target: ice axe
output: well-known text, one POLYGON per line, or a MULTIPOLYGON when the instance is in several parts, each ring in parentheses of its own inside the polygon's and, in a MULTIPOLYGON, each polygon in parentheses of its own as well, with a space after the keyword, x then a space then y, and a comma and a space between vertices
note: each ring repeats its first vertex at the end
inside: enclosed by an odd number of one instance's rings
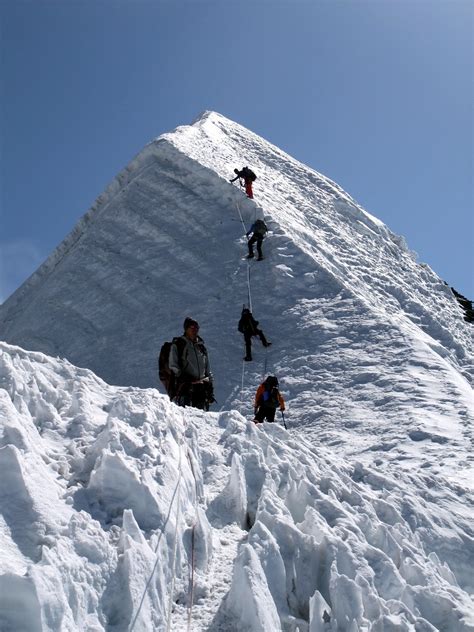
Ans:
POLYGON ((286 430, 287 430, 286 421, 285 423, 285 418, 283 410, 279 411, 281 412, 283 423, 286 430))

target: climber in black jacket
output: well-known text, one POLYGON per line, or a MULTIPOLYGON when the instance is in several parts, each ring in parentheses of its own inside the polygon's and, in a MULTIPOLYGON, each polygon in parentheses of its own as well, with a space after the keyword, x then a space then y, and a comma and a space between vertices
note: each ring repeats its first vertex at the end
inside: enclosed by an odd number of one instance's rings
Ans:
POLYGON ((272 344, 267 341, 264 334, 261 329, 258 328, 259 321, 257 321, 253 318, 252 314, 248 308, 244 307, 242 310, 241 317, 238 324, 238 329, 244 336, 246 348, 246 355, 244 358, 245 361, 252 361, 251 346, 251 340, 253 336, 259 336, 260 339, 264 347, 268 347, 272 344))

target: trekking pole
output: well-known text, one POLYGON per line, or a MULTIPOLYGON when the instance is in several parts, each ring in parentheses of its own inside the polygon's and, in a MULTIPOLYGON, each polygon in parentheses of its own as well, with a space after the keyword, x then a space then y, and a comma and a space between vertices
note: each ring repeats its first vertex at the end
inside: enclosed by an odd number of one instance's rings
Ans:
POLYGON ((285 417, 283 411, 280 411, 282 416, 283 423, 286 430, 287 430, 287 427, 285 421, 285 417))

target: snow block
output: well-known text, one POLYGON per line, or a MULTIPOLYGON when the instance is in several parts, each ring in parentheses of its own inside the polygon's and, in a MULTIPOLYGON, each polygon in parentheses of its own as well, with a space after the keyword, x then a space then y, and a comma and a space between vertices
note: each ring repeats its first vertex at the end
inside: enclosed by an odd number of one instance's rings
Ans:
POLYGON ((40 436, 33 422, 26 405, 21 406, 23 413, 19 413, 5 390, 0 389, 0 418, 2 421, 0 440, 0 448, 11 444, 20 450, 29 451, 34 447, 37 451, 40 436))
POLYGON ((75 621, 73 616, 68 597, 66 594, 69 582, 65 581, 56 565, 49 562, 47 553, 45 553, 40 565, 36 565, 31 568, 31 576, 34 582, 41 611, 42 628, 43 632, 54 632, 61 630, 72 632, 77 629, 77 625, 85 613, 81 611, 79 617, 79 621, 75 621))
POLYGON ((212 522, 216 525, 221 527, 229 524, 236 523, 244 530, 247 526, 247 495, 245 475, 241 458, 235 451, 232 457, 229 479, 226 486, 223 490, 211 503, 208 510, 208 514, 212 522))
POLYGON ((310 598, 310 623, 308 632, 328 632, 330 629, 329 624, 331 617, 331 610, 319 591, 315 591, 314 595, 310 598))
POLYGON ((9 445, 0 450, 0 507, 13 539, 24 556, 35 562, 41 560, 41 552, 40 548, 47 536, 56 532, 57 527, 55 523, 60 521, 62 514, 67 513, 60 510, 56 490, 52 482, 52 476, 40 458, 34 454, 20 452, 16 447, 9 445))
POLYGON ((111 452, 106 449, 100 459, 96 469, 92 471, 87 491, 92 508, 97 503, 104 514, 104 518, 112 521, 122 517, 124 509, 132 509, 134 516, 141 528, 146 529, 153 529, 162 526, 164 520, 155 497, 148 484, 141 480, 139 475, 132 463, 129 464, 121 454, 111 452))
POLYGON ((354 628, 354 625, 359 624, 363 622, 363 605, 361 588, 350 578, 337 572, 336 562, 333 562, 331 569, 330 591, 331 601, 335 622, 339 629, 358 630, 358 626, 354 628))
POLYGON ((104 594, 104 612, 107 618, 108 628, 122 630, 134 629, 146 632, 160 632, 165 629, 163 623, 166 618, 167 585, 171 582, 171 571, 167 554, 163 555, 161 559, 157 557, 143 537, 131 511, 127 511, 124 516, 125 526, 122 530, 120 539, 118 563, 114 574, 104 594))
POLYGON ((241 548, 237 559, 235 563, 231 587, 226 600, 226 609, 239 620, 242 625, 247 626, 253 632, 277 632, 282 629, 276 607, 267 584, 265 575, 257 555, 250 545, 244 544, 241 548))
POLYGON ((29 577, 20 577, 11 573, 6 573, 0 576, 0 630, 16 632, 43 632, 43 628, 41 620, 41 612, 37 594, 33 580, 29 577))
POLYGON ((288 602, 286 586, 286 569, 276 540, 273 536, 271 532, 262 522, 258 521, 252 528, 249 534, 249 543, 257 555, 262 568, 265 574, 267 584, 280 617, 285 618, 290 614, 288 606, 288 602))
POLYGON ((202 508, 198 507, 197 510, 194 526, 188 529, 183 536, 186 550, 188 553, 188 561, 192 561, 192 556, 194 555, 194 562, 195 568, 203 573, 207 572, 213 553, 212 530, 207 518, 206 514, 202 508), (192 549, 193 528, 194 528, 194 554, 192 549))

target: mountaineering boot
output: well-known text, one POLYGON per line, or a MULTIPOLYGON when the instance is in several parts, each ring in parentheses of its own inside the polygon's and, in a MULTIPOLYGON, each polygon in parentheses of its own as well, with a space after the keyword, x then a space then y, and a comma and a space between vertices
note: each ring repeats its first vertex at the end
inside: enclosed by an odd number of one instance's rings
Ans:
POLYGON ((264 257, 262 256, 258 256, 257 261, 260 261, 264 259, 264 257))
POLYGON ((248 259, 253 258, 254 258, 254 253, 249 253, 247 257, 248 259))
POLYGON ((264 343, 263 344, 264 347, 268 347, 272 345, 272 343, 267 341, 264 343))
POLYGON ((250 356, 245 356, 244 359, 244 361, 252 361, 252 357, 250 356))

